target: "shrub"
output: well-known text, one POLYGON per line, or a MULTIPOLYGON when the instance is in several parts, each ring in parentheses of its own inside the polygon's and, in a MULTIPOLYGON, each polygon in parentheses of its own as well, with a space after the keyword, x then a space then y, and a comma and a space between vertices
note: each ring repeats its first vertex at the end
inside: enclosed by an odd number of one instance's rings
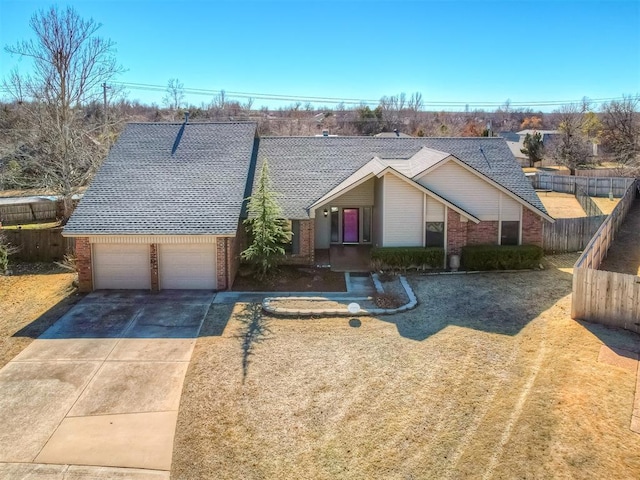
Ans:
POLYGON ((388 293, 377 293, 374 297, 374 302, 377 308, 389 309, 393 309, 398 308, 403 305, 403 300, 396 295, 388 293))
POLYGON ((8 257, 14 253, 18 252, 18 248, 11 245, 8 241, 4 233, 0 232, 0 275, 5 274, 8 270, 9 262, 8 257))
POLYGON ((444 249, 435 247, 426 248, 420 247, 383 247, 381 248, 373 248, 371 251, 371 266, 373 270, 400 270, 417 269, 442 268, 444 264, 444 249))
POLYGON ((526 269, 537 268, 543 256, 543 248, 532 245, 510 246, 486 245, 480 245, 478 246, 467 246, 462 248, 462 254, 461 263, 463 267, 468 270, 499 270, 526 269))

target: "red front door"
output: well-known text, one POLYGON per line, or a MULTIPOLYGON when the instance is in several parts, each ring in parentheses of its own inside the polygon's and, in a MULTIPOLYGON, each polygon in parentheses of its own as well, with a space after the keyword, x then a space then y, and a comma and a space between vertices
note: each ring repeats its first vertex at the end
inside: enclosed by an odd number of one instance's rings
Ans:
POLYGON ((345 208, 342 210, 343 214, 343 243, 359 243, 359 209, 355 208, 345 208))

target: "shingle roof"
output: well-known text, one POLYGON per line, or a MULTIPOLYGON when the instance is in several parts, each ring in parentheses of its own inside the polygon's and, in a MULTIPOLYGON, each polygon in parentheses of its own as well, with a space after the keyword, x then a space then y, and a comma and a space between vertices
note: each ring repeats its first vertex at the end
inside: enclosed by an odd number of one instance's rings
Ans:
POLYGON ((261 137, 259 146, 257 172, 264 160, 268 158, 274 189, 282 195, 280 202, 287 218, 298 219, 308 218, 308 207, 376 156, 382 159, 409 159, 421 149, 425 147, 449 153, 510 191, 541 212, 547 213, 543 205, 517 163, 503 138, 432 138, 322 137, 261 137))
POLYGON ((106 159, 64 230, 65 235, 136 234, 190 234, 235 235, 249 173, 256 129, 256 123, 145 123, 128 124, 106 159))

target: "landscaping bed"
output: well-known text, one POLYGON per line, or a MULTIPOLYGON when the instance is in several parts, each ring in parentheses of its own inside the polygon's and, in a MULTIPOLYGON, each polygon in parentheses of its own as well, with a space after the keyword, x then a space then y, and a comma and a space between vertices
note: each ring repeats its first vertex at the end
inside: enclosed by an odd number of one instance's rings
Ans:
POLYGON ((396 313, 415 307, 416 300, 407 281, 396 275, 386 274, 376 275, 373 281, 377 283, 375 293, 369 297, 331 297, 331 295, 314 297, 308 296, 289 296, 265 298, 262 303, 263 309, 268 313, 292 317, 318 317, 329 314, 343 316, 384 314, 396 313), (359 311, 355 312, 349 309, 357 303, 359 311))
POLYGON ((291 266, 279 266, 277 271, 265 279, 260 280, 251 274, 251 270, 246 266, 242 266, 236 276, 232 289, 234 291, 244 291, 259 292, 263 291, 280 292, 346 292, 346 285, 344 277, 344 273, 331 271, 326 268, 291 266))

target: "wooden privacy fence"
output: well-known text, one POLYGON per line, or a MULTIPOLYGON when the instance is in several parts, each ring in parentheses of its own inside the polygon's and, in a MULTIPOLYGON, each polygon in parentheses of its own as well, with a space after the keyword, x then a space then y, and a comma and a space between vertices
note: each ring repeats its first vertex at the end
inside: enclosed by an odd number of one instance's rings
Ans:
POLYGON ((576 186, 575 192, 575 196, 577 200, 580 204, 587 215, 588 216, 596 216, 605 215, 602 211, 589 195, 588 196, 580 186, 576 186))
POLYGON ((13 224, 30 223, 36 221, 54 220, 62 214, 62 206, 60 201, 42 200, 42 201, 22 203, 18 204, 0 204, 0 222, 7 225, 13 224))
POLYGON ((18 252, 9 257, 14 260, 31 261, 37 261, 46 262, 63 259, 65 255, 74 252, 74 238, 66 238, 62 236, 62 228, 56 228, 54 229, 14 230, 3 229, 2 231, 11 245, 19 248, 18 252))
POLYGON ((637 188, 637 181, 633 181, 629 186, 624 196, 614 210, 601 225, 574 266, 571 318, 595 322, 611 326, 623 328, 640 333, 640 277, 636 276, 597 270, 605 256, 619 228, 635 200, 637 188))
POLYGON ((577 187, 581 188, 587 196, 606 197, 611 193, 613 197, 618 198, 622 197, 634 180, 633 178, 617 177, 581 177, 557 175, 541 173, 531 176, 533 185, 535 189, 544 190, 575 194, 577 187))
POLYGON ((575 252, 584 250, 586 246, 597 230, 607 217, 606 215, 600 215, 598 216, 572 218, 556 219, 555 223, 545 222, 543 234, 543 248, 546 253, 554 253, 575 252))

